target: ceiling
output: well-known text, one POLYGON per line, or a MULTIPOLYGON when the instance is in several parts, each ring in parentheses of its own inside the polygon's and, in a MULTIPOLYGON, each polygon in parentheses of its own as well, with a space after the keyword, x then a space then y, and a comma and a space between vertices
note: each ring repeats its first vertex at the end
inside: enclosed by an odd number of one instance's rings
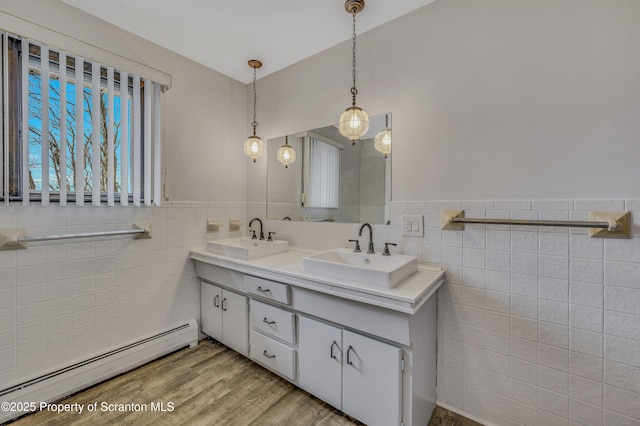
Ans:
MULTIPOLYGON (((344 10, 344 0, 109 0, 61 0, 95 16, 244 83, 252 81, 253 73, 247 64, 248 59, 260 59, 264 64, 257 76, 263 77, 351 38, 352 17, 344 10)), ((357 17, 357 32, 362 33, 419 8, 436 0, 367 0, 366 7, 357 17)))

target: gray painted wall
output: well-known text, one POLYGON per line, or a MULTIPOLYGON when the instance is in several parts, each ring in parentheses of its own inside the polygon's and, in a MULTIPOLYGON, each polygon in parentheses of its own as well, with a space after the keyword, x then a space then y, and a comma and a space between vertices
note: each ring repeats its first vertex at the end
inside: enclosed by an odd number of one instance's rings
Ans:
MULTIPOLYGON (((524 1, 496 0, 440 0, 358 37, 358 104, 372 115, 392 111, 394 119, 394 150, 393 199, 401 201, 431 199, 590 198, 630 197, 639 195, 640 168, 636 167, 639 156, 640 112, 640 56, 634 53, 640 30, 637 20, 640 5, 638 1, 556 0, 524 1)), ((266 77, 259 82, 262 93, 258 112, 266 138, 334 123, 350 101, 350 42, 346 42, 266 77)), ((260 201, 260 194, 251 193, 249 201, 260 201)), ((260 172, 251 169, 249 182, 260 172)))

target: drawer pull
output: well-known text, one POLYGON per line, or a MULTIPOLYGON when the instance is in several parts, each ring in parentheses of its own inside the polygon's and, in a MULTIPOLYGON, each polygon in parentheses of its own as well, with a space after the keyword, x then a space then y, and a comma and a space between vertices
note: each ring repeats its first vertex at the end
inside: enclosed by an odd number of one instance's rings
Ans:
POLYGON ((216 307, 220 307, 220 303, 219 302, 220 296, 218 295, 216 295, 213 302, 215 308, 216 307))
POLYGON ((222 301, 222 309, 223 311, 227 311, 227 309, 226 304, 227 300, 225 297, 222 301))
POLYGON ((272 359, 276 357, 276 355, 269 355, 266 349, 263 352, 263 356, 267 357, 268 358, 272 359))
POLYGON ((262 289, 262 287, 260 286, 258 286, 257 291, 262 292, 264 294, 268 293, 271 294, 271 293, 270 289, 262 289))
POLYGON ((269 325, 273 325, 276 324, 276 321, 269 321, 265 316, 263 319, 263 322, 269 325))
POLYGON ((353 364, 350 359, 350 353, 353 349, 354 350, 352 346, 350 344, 347 353, 347 364, 349 365, 353 365, 353 364))
POLYGON ((338 346, 337 342, 334 340, 331 345, 330 350, 330 357, 333 359, 337 359, 337 358, 334 354, 333 350, 334 346, 338 346))

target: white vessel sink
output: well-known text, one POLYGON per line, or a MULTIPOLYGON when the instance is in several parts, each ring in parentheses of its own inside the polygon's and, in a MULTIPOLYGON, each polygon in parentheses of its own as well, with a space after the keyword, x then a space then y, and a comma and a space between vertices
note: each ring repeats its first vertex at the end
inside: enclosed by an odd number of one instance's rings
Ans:
POLYGON ((344 248, 338 248, 303 258, 302 268, 303 272, 331 280, 349 283, 386 288, 392 288, 417 271, 417 260, 416 256, 398 255, 384 256, 378 253, 374 254, 368 254, 364 252, 354 252, 350 249, 344 248))
POLYGON ((241 259, 252 259, 284 252, 288 250, 288 241, 280 240, 269 241, 263 240, 252 239, 248 237, 212 241, 207 241, 207 251, 214 254, 241 259))

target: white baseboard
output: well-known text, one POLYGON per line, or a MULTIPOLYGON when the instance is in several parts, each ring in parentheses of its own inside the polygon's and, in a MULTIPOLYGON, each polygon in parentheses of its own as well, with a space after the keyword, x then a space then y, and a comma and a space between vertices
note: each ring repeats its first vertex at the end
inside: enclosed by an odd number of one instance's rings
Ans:
POLYGON ((476 422, 486 426, 498 426, 486 420, 473 415, 457 408, 451 406, 438 400, 436 401, 436 405, 455 413, 465 417, 476 422))
MULTIPOLYGON (((39 405, 42 402, 53 402, 73 393, 132 369, 186 346, 195 347, 198 341, 198 323, 193 318, 184 323, 155 334, 124 344, 85 360, 0 390, 0 402, 18 403, 33 402, 39 405)), ((0 423, 7 421, 22 415, 30 411, 13 411, 0 410, 0 423)))

